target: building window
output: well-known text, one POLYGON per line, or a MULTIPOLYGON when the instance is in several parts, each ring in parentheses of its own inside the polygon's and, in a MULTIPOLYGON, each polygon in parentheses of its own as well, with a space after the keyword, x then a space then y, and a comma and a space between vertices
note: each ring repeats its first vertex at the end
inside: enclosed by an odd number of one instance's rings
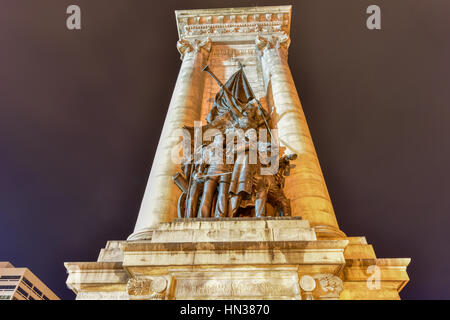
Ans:
POLYGON ((26 285, 30 287, 30 290, 33 286, 33 285, 29 280, 24 277, 23 276, 22 280, 26 285))
POLYGON ((30 295, 28 298, 28 300, 36 300, 30 295))
POLYGON ((49 300, 49 298, 45 295, 43 295, 43 299, 45 300, 49 300))
POLYGON ((11 296, 9 295, 0 295, 0 300, 10 300, 11 296))
POLYGON ((17 287, 16 286, 12 285, 0 285, 0 290, 13 290, 17 287))
POLYGON ((17 276, 11 275, 13 276, 2 275, 4 276, 0 276, 0 280, 17 280, 21 278, 21 276, 17 276))
POLYGON ((42 294, 42 293, 38 288, 34 287, 33 286, 33 290, 37 295, 41 296, 42 294))
POLYGON ((18 292, 25 298, 29 297, 28 296, 28 293, 21 287, 19 286, 17 289, 18 292))

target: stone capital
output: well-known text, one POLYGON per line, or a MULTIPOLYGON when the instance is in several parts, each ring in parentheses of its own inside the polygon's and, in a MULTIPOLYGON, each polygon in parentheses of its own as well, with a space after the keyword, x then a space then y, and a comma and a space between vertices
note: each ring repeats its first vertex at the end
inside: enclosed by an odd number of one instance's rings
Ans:
POLYGON ((180 53, 181 57, 181 60, 183 60, 186 54, 192 52, 196 53, 198 52, 202 52, 208 55, 211 50, 212 44, 210 37, 202 40, 198 39, 194 39, 190 40, 182 39, 178 40, 177 44, 177 48, 180 53))
POLYGON ((268 50, 275 51, 279 53, 281 57, 286 58, 290 43, 290 38, 285 32, 280 35, 273 35, 268 37, 264 37, 260 35, 256 35, 255 44, 260 56, 264 56, 264 55, 268 50))

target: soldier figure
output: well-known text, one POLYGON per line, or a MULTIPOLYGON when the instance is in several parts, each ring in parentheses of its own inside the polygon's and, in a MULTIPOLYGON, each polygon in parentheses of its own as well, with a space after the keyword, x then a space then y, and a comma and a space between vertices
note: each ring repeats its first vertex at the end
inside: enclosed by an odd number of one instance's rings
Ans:
MULTIPOLYGON (((180 174, 174 175, 174 180, 183 192, 180 198, 178 207, 179 215, 188 218, 196 216, 194 211, 198 210, 197 217, 202 218, 236 217, 240 214, 238 209, 254 205, 256 218, 264 216, 267 202, 277 209, 280 215, 287 216, 291 215, 290 203, 283 191, 285 176, 289 175, 291 160, 295 160, 296 155, 282 156, 277 171, 267 175, 261 174, 260 170, 264 165, 257 158, 258 149, 257 134, 258 128, 264 125, 270 131, 267 114, 255 97, 246 78, 241 64, 240 69, 223 85, 210 71, 208 67, 204 68, 217 80, 221 88, 215 99, 213 107, 207 117, 207 123, 203 128, 214 128, 217 132, 210 144, 200 146, 199 150, 201 159, 200 163, 190 163, 183 166, 184 172, 187 180, 180 174), (235 135, 239 138, 237 145, 224 147, 223 133, 235 135), (228 161, 230 155, 234 161, 233 165, 226 163, 224 153, 228 161), (250 159, 252 154, 256 155, 255 159, 250 159)), ((265 147, 270 148, 269 142, 265 147)), ((279 158, 278 153, 274 157, 279 158)))

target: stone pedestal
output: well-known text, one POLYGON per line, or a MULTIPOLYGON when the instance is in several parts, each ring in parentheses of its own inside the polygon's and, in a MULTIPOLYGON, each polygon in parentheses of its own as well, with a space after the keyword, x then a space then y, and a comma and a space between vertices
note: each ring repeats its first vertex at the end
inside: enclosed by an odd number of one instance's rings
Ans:
POLYGON ((297 217, 253 219, 177 219, 171 223, 162 223, 152 230, 151 240, 123 241, 111 241, 101 252, 97 263, 65 263, 69 273, 67 284, 77 295, 77 299, 161 299, 165 300, 180 299, 285 299, 398 298, 398 291, 407 281, 406 266, 409 261, 394 259, 384 263, 382 272, 389 276, 388 280, 381 279, 382 285, 376 294, 367 294, 366 275, 361 274, 368 263, 379 265, 382 259, 376 259, 372 249, 362 238, 327 240, 317 240, 316 232, 307 221, 297 217))

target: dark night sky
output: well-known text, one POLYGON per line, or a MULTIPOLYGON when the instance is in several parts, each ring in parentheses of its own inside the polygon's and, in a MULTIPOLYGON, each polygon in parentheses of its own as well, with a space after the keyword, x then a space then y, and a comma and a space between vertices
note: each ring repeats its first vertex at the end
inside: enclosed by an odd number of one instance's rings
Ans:
MULTIPOLYGON (((66 288, 65 261, 94 261, 107 240, 123 240, 132 232, 181 60, 175 46, 177 38, 174 9, 183 9, 290 4, 286 1, 241 1, 47 0, 1 0, 0 18, 0 260, 9 260, 17 266, 27 266, 62 298, 71 299, 75 296, 66 288), (66 9, 69 4, 79 4, 82 10, 82 31, 70 31, 65 28, 66 9)), ((374 247, 378 257, 412 257, 409 273, 411 280, 401 296, 407 299, 450 298, 450 252, 448 248, 450 220, 450 169, 449 127, 450 5, 449 1, 396 0, 310 0, 294 2, 289 61, 309 124, 342 231, 352 236, 365 236, 374 247), (365 26, 365 10, 369 4, 378 4, 382 11, 382 31, 369 31, 365 26)))

